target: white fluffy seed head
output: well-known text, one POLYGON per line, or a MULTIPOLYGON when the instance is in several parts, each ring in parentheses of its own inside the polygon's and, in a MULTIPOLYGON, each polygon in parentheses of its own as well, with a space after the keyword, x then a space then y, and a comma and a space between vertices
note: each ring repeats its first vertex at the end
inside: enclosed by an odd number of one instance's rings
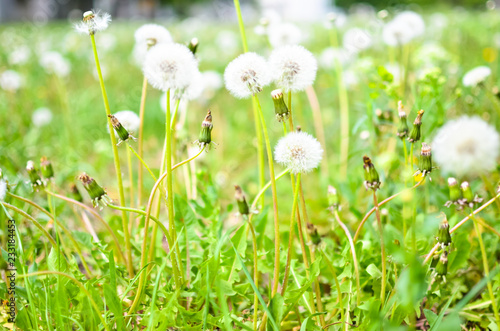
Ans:
POLYGON ((5 180, 4 179, 0 179, 0 201, 4 201, 6 196, 7 190, 7 184, 5 180))
POLYGON ((40 57, 39 63, 45 70, 49 74, 54 74, 60 77, 65 77, 69 74, 71 69, 70 62, 64 58, 61 54, 55 51, 50 51, 48 52, 44 52, 40 57))
POLYGON ((291 23, 277 23, 269 26, 268 31, 268 36, 269 42, 273 48, 276 48, 287 45, 292 45, 301 43, 303 40, 303 35, 301 29, 295 25, 291 23))
POLYGON ((382 34, 383 41, 390 46, 403 45, 420 36, 425 32, 425 23, 420 15, 412 11, 405 11, 400 13, 391 21, 384 26, 382 34))
POLYGON ((137 63, 142 66, 143 64, 149 49, 155 45, 171 43, 173 42, 170 32, 164 27, 160 25, 156 24, 145 24, 136 30, 134 35, 135 41, 134 52, 133 50, 134 57, 137 63))
POLYGON ((53 115, 50 109, 45 107, 42 107, 35 110, 32 115, 32 122, 35 127, 42 127, 47 125, 50 124, 53 118, 53 115))
POLYGON ((358 28, 354 28, 347 30, 343 37, 343 47, 351 53, 355 53, 360 52, 367 49, 371 47, 373 43, 371 34, 366 30, 358 28))
POLYGON ((491 70, 489 67, 485 66, 481 66, 474 68, 467 72, 464 76, 462 80, 463 85, 468 87, 472 87, 476 86, 486 80, 486 78, 490 76, 491 74, 491 70))
POLYGON ((448 121, 444 126, 440 128, 432 143, 433 154, 433 158, 443 172, 447 174, 452 174, 459 177, 468 176, 474 176, 494 169, 497 164, 497 159, 499 155, 500 145, 500 136, 494 127, 493 127, 478 117, 473 117, 463 116, 455 120, 448 121))
POLYGON ((272 76, 277 85, 286 92, 293 91, 293 92, 305 90, 308 86, 312 85, 315 79, 317 70, 317 61, 310 51, 299 45, 291 45, 278 48, 271 53, 269 60, 269 65, 271 69, 272 76))
POLYGON ((95 11, 88 11, 83 14, 83 21, 76 23, 74 27, 76 31, 82 34, 86 34, 91 35, 95 34, 97 32, 106 30, 109 25, 111 21, 111 15, 105 12, 95 11))
POLYGON ((262 91, 263 87, 269 84, 271 80, 271 73, 267 61, 261 56, 253 52, 249 52, 239 56, 227 65, 224 75, 224 78, 226 89, 234 96, 238 98, 247 98, 262 91))
POLYGON ((140 123, 140 119, 138 115, 133 111, 129 110, 125 110, 115 113, 114 115, 125 129, 131 134, 133 133, 137 134, 139 130, 140 123))
POLYGON ((279 140, 274 151, 276 161, 280 164, 290 169, 293 174, 309 172, 318 167, 322 159, 323 150, 318 140, 309 134, 304 132, 291 132, 279 140))
POLYGON ((11 70, 7 70, 0 74, 0 87, 4 90, 13 92, 14 91, 18 90, 23 84, 23 80, 20 74, 15 71, 11 70))
POLYGON ((190 84, 194 74, 198 71, 198 63, 191 51, 186 46, 175 43, 159 44, 151 48, 146 55, 143 71, 150 84, 155 88, 164 91, 171 90, 175 92, 184 90, 190 84))

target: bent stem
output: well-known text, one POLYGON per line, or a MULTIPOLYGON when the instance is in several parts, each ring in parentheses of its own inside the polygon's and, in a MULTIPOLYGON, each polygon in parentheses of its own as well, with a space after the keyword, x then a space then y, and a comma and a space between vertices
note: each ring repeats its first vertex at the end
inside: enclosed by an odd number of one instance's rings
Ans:
POLYGON ((281 291, 281 295, 284 296, 288 283, 292 251, 293 249, 293 243, 294 221, 294 217, 297 210, 297 207, 299 188, 301 178, 301 174, 298 173, 295 187, 290 220, 289 239, 286 264, 284 276, 283 283, 281 291))
MULTIPOLYGON (((125 206, 125 200, 121 169, 115 134, 110 119, 107 115, 111 115, 109 104, 100 66, 95 40, 95 36, 91 34, 91 38, 95 62, 98 75, 107 118, 108 128, 113 151, 115 170, 118 184, 120 205, 125 206)), ((132 259, 130 238, 128 224, 127 213, 122 210, 122 226, 124 235, 126 255, 127 256, 126 261, 127 269, 131 278, 134 276, 134 272, 132 259)))
POLYGON ((381 245, 382 272, 381 285, 381 292, 380 297, 381 303, 381 307, 383 307, 385 302, 385 298, 386 276, 386 258, 384 238, 383 233, 383 229, 380 215, 379 206, 376 195, 376 190, 373 190, 373 198, 376 215, 377 223, 380 237, 381 245))
POLYGON ((274 170, 274 165, 272 151, 268 134, 267 128, 259 100, 257 96, 253 96, 254 101, 257 105, 259 115, 261 123, 265 141, 267 153, 271 184, 273 200, 274 219, 275 241, 275 261, 273 279, 269 280, 272 282, 274 280, 272 288, 272 298, 276 293, 278 288, 280 267, 279 265, 280 259, 280 237, 279 226, 278 207, 278 203, 274 170))
MULTIPOLYGON (((489 275, 490 273, 488 263, 488 259, 485 248, 481 233, 480 228, 476 219, 474 216, 471 216, 477 236, 481 252, 483 265, 485 276, 488 280, 487 282, 487 286, 492 306, 497 326, 498 330, 500 330, 500 319, 497 306, 496 300, 491 282, 489 279, 489 275)), ((473 210, 470 211, 473 213, 473 210)))
MULTIPOLYGON (((138 155, 136 154, 141 164, 146 164, 142 161, 143 155, 143 148, 144 124, 145 106, 147 91, 147 86, 148 82, 146 77, 144 75, 142 90, 140 105, 140 113, 139 115, 140 121, 138 137, 138 155)), ((141 206, 142 201, 143 179, 143 170, 140 163, 138 169, 138 206, 141 206)), ((146 165, 146 167, 149 172, 149 168, 146 165)))

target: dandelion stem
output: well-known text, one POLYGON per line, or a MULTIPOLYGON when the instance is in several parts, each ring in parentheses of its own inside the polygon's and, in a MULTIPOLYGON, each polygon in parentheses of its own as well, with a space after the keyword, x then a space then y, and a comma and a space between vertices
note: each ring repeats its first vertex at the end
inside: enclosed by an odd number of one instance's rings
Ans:
MULTIPOLYGON (((338 303, 340 307, 341 321, 342 325, 344 321, 344 314, 342 293, 340 288, 340 284, 337 277, 337 274, 334 267, 332 263, 326 254, 321 248, 320 252, 334 278, 336 288, 338 296, 337 299, 337 303, 338 303)), ((331 314, 331 319, 334 318, 337 309, 334 309, 331 314)))
POLYGON ((380 297, 381 303, 381 307, 383 307, 385 302, 385 298, 386 276, 386 260, 385 245, 384 240, 383 229, 380 215, 379 206, 376 195, 376 191, 373 189, 373 198, 376 215, 377 223, 380 237, 381 245, 382 272, 381 285, 381 293, 380 297))
POLYGON ((299 188, 301 176, 298 172, 295 186, 293 198, 292 209, 290 220, 289 239, 286 264, 284 276, 283 283, 281 291, 281 295, 284 296, 288 283, 289 274, 290 268, 291 258, 293 247, 294 220, 297 207, 299 188))
MULTIPOLYGON (((138 137, 138 155, 134 152, 139 159, 140 163, 144 164, 149 172, 149 168, 145 164, 143 160, 143 151, 144 129, 145 105, 147 93, 147 86, 148 82, 146 77, 144 75, 143 81, 141 98, 140 105, 140 113, 139 115, 140 121, 138 137)), ((143 169, 139 163, 138 172, 138 206, 141 206, 142 202, 143 178, 143 169)))
POLYGON ((273 200, 274 219, 275 241, 275 258, 274 273, 273 277, 270 281, 274 280, 272 288, 272 298, 276 293, 278 288, 280 265, 279 267, 280 257, 280 236, 279 227, 278 204, 276 185, 274 171, 274 167, 273 156, 265 120, 261 106, 259 100, 257 96, 253 96, 258 109, 260 119, 264 136, 266 146, 268 161, 270 175, 273 200))
POLYGON ((134 197, 133 178, 132 160, 132 156, 130 148, 128 148, 127 151, 127 162, 129 179, 129 183, 130 205, 134 205, 134 197))
MULTIPOLYGON (((120 205, 125 206, 125 200, 120 163, 115 134, 109 117, 107 117, 108 128, 113 151, 115 170, 118 184, 120 205)), ((133 262, 132 259, 130 237, 128 227, 127 213, 122 210, 122 226, 124 234, 125 244, 127 269, 131 278, 134 276, 133 262)), ((92 33, 91 38, 95 62, 100 84, 103 99, 106 113, 106 115, 111 115, 107 94, 105 88, 96 46, 95 37, 92 33)))
MULTIPOLYGON (((127 143, 127 145, 132 152, 138 159, 140 162, 147 170, 153 179, 156 181, 156 177, 145 162, 140 155, 140 154, 137 153, 130 144, 127 143)), ((139 204, 140 206, 140 201, 139 204)), ((141 166, 140 168, 142 168, 141 166)))
MULTIPOLYGON (((254 226, 253 225, 249 220, 247 217, 247 221, 252 235, 253 254, 253 258, 254 278, 254 283, 258 288, 258 261, 257 244, 257 240, 254 226)), ((256 292, 254 292, 254 307, 253 322, 253 326, 254 330, 257 330, 258 314, 258 303, 259 305, 258 297, 256 292)))
MULTIPOLYGON (((254 199, 254 200, 251 205, 251 210, 255 210, 257 203, 258 202, 260 198, 271 185, 271 181, 268 181, 258 193, 254 199)), ((276 176, 275 181, 279 180, 280 179, 290 171, 288 168, 283 171, 283 172, 276 176)), ((253 214, 250 214, 249 221, 251 221, 252 217, 253 214)))
MULTIPOLYGON (((326 146, 326 142, 324 130, 323 125, 323 119, 322 114, 320 110, 320 105, 315 91, 313 87, 309 86, 306 90, 306 94, 312 111, 313 119, 316 135, 318 139, 322 146, 326 146)), ((326 178, 328 174, 328 158, 327 153, 325 148, 324 153, 322 160, 321 167, 321 172, 322 176, 326 178)))
MULTIPOLYGON (((475 211, 471 210, 471 216, 475 229, 477 235, 480 248, 481 252, 484 272, 486 278, 489 278, 490 273, 488 263, 488 259, 482 236, 480 228, 476 219, 474 216, 474 212, 475 211)), ((500 319, 499 315, 495 296, 493 290, 492 285, 490 280, 487 281, 487 286, 495 318, 498 330, 500 330, 500 319)))
POLYGON ((294 130, 293 118, 292 107, 292 93, 290 90, 288 93, 288 106, 289 114, 288 116, 289 120, 290 132, 293 132, 294 130))

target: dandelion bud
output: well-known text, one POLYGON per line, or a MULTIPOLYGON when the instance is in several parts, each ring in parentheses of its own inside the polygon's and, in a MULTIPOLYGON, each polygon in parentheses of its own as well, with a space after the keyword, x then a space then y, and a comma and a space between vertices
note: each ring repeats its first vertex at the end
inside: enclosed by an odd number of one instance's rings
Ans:
POLYGON ((448 253, 445 251, 444 251, 441 256, 435 270, 437 275, 443 277, 444 279, 447 273, 448 258, 447 257, 448 253))
POLYGON ((193 54, 193 56, 196 52, 199 44, 199 42, 198 38, 192 38, 188 45, 187 45, 189 49, 193 54))
POLYGON ((281 89, 276 89, 271 92, 271 96, 273 100, 274 104, 276 117, 278 120, 280 122, 288 117, 289 113, 289 111, 286 105, 283 97, 283 93, 281 89))
POLYGON ((466 202, 470 202, 473 201, 473 194, 470 187, 469 183, 465 181, 466 182, 462 182, 461 186, 462 194, 463 192, 463 197, 466 202))
POLYGON ((456 179, 452 177, 448 177, 448 183, 450 200, 446 202, 445 207, 449 207, 453 204, 454 204, 458 205, 461 198, 461 192, 456 179))
POLYGON ((43 185, 42 181, 35 167, 34 162, 30 160, 27 163, 26 169, 30 178, 31 184, 33 188, 35 188, 43 185))
POLYGON ((83 202, 83 198, 81 194, 76 185, 77 184, 71 183, 70 186, 70 194, 72 199, 79 202, 83 202))
POLYGON ((377 190, 379 187, 381 183, 379 179, 379 175, 369 157, 364 155, 363 159, 364 165, 363 164, 365 181, 364 184, 366 189, 370 189, 377 190))
POLYGON ((97 183, 93 178, 89 177, 86 173, 83 173, 77 178, 82 182, 84 187, 88 193, 91 198, 94 208, 100 205, 105 206, 111 202, 111 200, 104 189, 100 186, 97 183))
POLYGON ((51 163, 46 157, 42 157, 41 160, 41 172, 44 178, 49 179, 54 177, 54 173, 53 168, 51 163))
POLYGON ((451 236, 449 230, 449 224, 445 218, 440 225, 439 227, 438 238, 438 243, 444 248, 445 246, 449 246, 451 243, 451 236))
POLYGON ((238 206, 239 212, 242 215, 248 215, 249 213, 249 207, 244 194, 240 186, 236 185, 235 186, 235 198, 237 202, 238 206))
POLYGON ((135 139, 120 122, 117 118, 116 116, 110 114, 108 116, 110 119, 112 125, 120 140, 119 144, 120 143, 124 141, 126 141, 130 138, 135 139))
POLYGON ((424 113, 424 110, 420 110, 418 113, 413 125, 412 129, 409 135, 408 140, 410 143, 414 143, 416 141, 420 140, 421 137, 421 133, 422 117, 424 113))
POLYGON ((200 147, 204 147, 208 145, 212 142, 211 137, 211 132, 213 128, 211 111, 209 109, 207 113, 207 114, 201 125, 201 129, 200 136, 198 142, 200 146, 200 147))
POLYGON ((400 120, 398 129, 397 134, 401 139, 403 139, 408 136, 408 132, 409 130, 407 122, 407 116, 405 111, 404 110, 404 106, 400 100, 398 103, 398 113, 400 120))
POLYGON ((336 209, 340 209, 339 196, 338 196, 336 188, 332 187, 334 186, 329 185, 328 188, 328 195, 327 193, 329 207, 334 210, 336 209))
POLYGON ((422 173, 423 175, 424 176, 431 172, 432 172, 433 167, 432 163, 432 159, 431 146, 426 143, 422 143, 421 154, 419 166, 419 170, 415 173, 418 174, 422 173))
POLYGON ((307 231, 313 245, 319 245, 321 241, 321 237, 318 233, 317 228, 311 223, 307 223, 306 226, 307 231))

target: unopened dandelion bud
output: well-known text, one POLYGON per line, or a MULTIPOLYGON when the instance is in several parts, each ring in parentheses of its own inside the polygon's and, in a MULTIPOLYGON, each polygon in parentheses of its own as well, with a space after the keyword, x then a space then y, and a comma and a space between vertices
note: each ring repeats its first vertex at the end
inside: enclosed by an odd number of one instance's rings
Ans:
POLYGON ((43 185, 43 183, 40 177, 36 168, 35 167, 34 162, 30 160, 27 163, 26 169, 30 178, 31 184, 33 188, 35 188, 43 185))
POLYGON ((448 178, 448 183, 450 200, 444 206, 448 207, 452 204, 457 204, 461 198, 461 192, 458 183, 456 179, 452 177, 448 178))
POLYGON ((281 89, 276 89, 271 92, 272 99, 273 99, 276 117, 280 122, 287 118, 289 114, 289 111, 286 105, 283 97, 283 93, 281 89))
POLYGON ((464 200, 469 203, 470 201, 471 203, 474 199, 474 197, 471 189, 469 183, 465 181, 461 183, 461 188, 464 200))
POLYGON ((431 146, 426 143, 422 143, 420 162, 419 166, 419 170, 418 172, 423 174, 424 176, 429 173, 432 172, 433 167, 432 162, 432 157, 431 146))
POLYGON ((192 38, 188 45, 189 50, 193 53, 193 56, 196 52, 199 44, 199 42, 198 38, 192 38))
POLYGON ((235 198, 237 202, 238 206, 239 213, 242 215, 247 215, 250 213, 248 204, 246 200, 246 198, 240 186, 236 185, 235 186, 235 198))
POLYGON ((363 159, 364 165, 363 164, 364 172, 364 176, 365 180, 364 184, 366 189, 371 189, 376 190, 380 187, 381 181, 380 183, 379 175, 369 157, 364 155, 363 159))
POLYGON ((80 192, 77 187, 74 183, 71 183, 70 186, 70 192, 72 199, 77 201, 79 202, 83 202, 83 198, 80 192))
POLYGON ((441 255, 439 261, 436 266, 436 273, 438 276, 445 277, 447 273, 448 263, 447 253, 445 250, 441 255))
POLYGON ((321 237, 318 233, 317 228, 311 223, 307 223, 306 226, 307 231, 313 245, 319 245, 321 241, 321 237))
POLYGON ((84 187, 88 193, 91 198, 94 208, 100 205, 105 206, 111 202, 111 200, 104 189, 98 185, 96 181, 85 173, 83 173, 77 178, 82 182, 84 187))
POLYGON ((133 138, 130 134, 115 116, 110 114, 108 116, 110 119, 112 125, 120 140, 121 141, 126 141, 130 138, 133 138))
POLYGON ((449 230, 449 224, 445 218, 440 225, 439 227, 438 238, 438 242, 442 247, 449 246, 451 243, 451 236, 449 230))
POLYGON ((339 197, 336 188, 330 185, 328 187, 328 195, 327 193, 329 207, 333 209, 339 209, 339 205, 340 205, 339 201, 339 197))
POLYGON ((199 140, 198 140, 201 147, 208 145, 212 142, 211 137, 211 133, 213 128, 211 111, 209 109, 207 113, 207 114, 201 125, 201 130, 199 140))
POLYGON ((408 132, 409 130, 407 122, 407 117, 406 113, 404 109, 404 104, 403 106, 402 101, 398 101, 398 113, 400 120, 398 129, 397 134, 401 139, 403 139, 408 136, 408 132))
POLYGON ((421 136, 422 117, 424 113, 424 110, 420 110, 418 113, 413 125, 412 129, 409 135, 408 140, 410 143, 413 143, 419 140, 420 140, 421 136))
POLYGON ((40 166, 41 164, 41 172, 44 178, 49 179, 54 177, 54 173, 53 168, 51 162, 45 157, 43 157, 42 156, 40 166))

